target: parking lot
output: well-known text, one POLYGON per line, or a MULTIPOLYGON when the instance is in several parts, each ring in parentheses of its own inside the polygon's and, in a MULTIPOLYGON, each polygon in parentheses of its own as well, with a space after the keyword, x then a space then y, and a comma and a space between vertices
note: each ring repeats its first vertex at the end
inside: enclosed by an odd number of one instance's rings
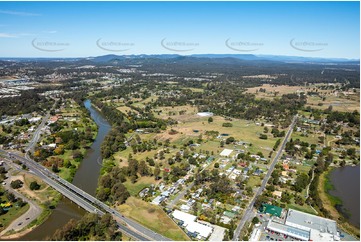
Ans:
POLYGON ((273 232, 269 232, 263 231, 260 238, 260 241, 295 241, 295 239, 293 239, 287 236, 285 236, 281 234, 273 232))
POLYGON ((270 219, 270 215, 266 214, 258 213, 257 216, 261 223, 262 223, 260 227, 259 225, 259 229, 261 229, 261 235, 259 239, 261 241, 295 241, 295 239, 293 239, 287 236, 285 236, 281 234, 270 231, 271 232, 267 232, 265 229, 267 226, 268 220, 270 219))

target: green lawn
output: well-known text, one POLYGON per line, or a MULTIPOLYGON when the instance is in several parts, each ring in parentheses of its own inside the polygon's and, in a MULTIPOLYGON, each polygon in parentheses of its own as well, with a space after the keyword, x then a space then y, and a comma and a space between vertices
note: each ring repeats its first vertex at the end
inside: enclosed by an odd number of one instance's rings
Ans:
POLYGON ((291 204, 287 204, 287 208, 293 209, 308 213, 312 214, 317 215, 314 211, 310 206, 305 204, 305 205, 302 206, 294 203, 293 201, 291 204))
POLYGON ((130 196, 127 200, 125 204, 118 206, 120 212, 124 213, 124 215, 133 219, 142 224, 150 229, 167 237, 173 240, 178 241, 184 241, 189 239, 183 231, 175 223, 160 207, 151 204, 136 198, 130 196))
POLYGON ((137 196, 140 191, 146 187, 148 187, 152 184, 155 184, 156 182, 154 178, 155 177, 141 177, 139 178, 138 178, 137 182, 133 184, 129 179, 125 182, 122 184, 124 184, 131 195, 132 196, 137 196))
POLYGON ((291 136, 293 140, 299 139, 300 141, 307 142, 310 144, 318 144, 319 138, 318 140, 319 135, 317 134, 308 134, 307 138, 306 136, 301 136, 301 133, 299 132, 293 132, 291 136))
POLYGON ((253 188, 261 185, 261 180, 259 176, 254 176, 252 174, 247 182, 247 186, 249 186, 253 188))
MULTIPOLYGON (((4 214, 0 216, 0 222, 2 226, 1 228, 0 226, 0 231, 6 228, 10 223, 23 214, 29 209, 30 205, 28 204, 26 204, 26 205, 20 208, 19 208, 15 206, 11 207, 9 211, 8 211, 4 214)), ((1 198, 2 201, 6 200, 6 199, 3 195, 1 198)))

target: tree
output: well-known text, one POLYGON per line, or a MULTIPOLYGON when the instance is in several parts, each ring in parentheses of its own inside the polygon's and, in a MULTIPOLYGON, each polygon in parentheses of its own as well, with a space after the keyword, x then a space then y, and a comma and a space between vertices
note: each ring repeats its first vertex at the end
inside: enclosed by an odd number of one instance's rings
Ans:
POLYGON ((147 165, 143 159, 142 161, 140 161, 138 169, 138 171, 141 176, 145 176, 149 175, 149 169, 147 165))
POLYGON ((15 202, 16 200, 16 198, 14 194, 10 192, 5 192, 5 195, 7 199, 11 202, 15 202))
POLYGON ((17 189, 22 187, 23 183, 21 180, 17 179, 17 180, 12 181, 10 185, 13 189, 17 189))
POLYGON ((60 171, 57 164, 56 163, 52 165, 52 171, 56 173, 58 173, 60 171))
POLYGON ((255 224, 259 223, 259 221, 258 217, 254 217, 252 220, 252 223, 255 224))
POLYGON ((16 202, 17 206, 22 207, 26 205, 28 203, 24 201, 20 198, 18 198, 16 202))
POLYGON ((160 169, 158 164, 156 164, 154 171, 155 180, 158 180, 159 178, 160 173, 160 169))
POLYGON ((40 185, 35 181, 33 181, 32 183, 31 181, 29 188, 32 190, 39 190, 40 189, 40 185))
POLYGON ((228 137, 226 140, 226 144, 229 144, 234 142, 235 140, 235 138, 233 137, 228 137))
POLYGON ((294 187, 295 189, 295 191, 300 192, 304 189, 305 189, 308 184, 309 178, 307 174, 303 173, 301 173, 301 175, 300 173, 296 179, 294 187))
POLYGON ((113 198, 113 202, 119 202, 121 204, 125 203, 125 202, 130 195, 130 194, 127 189, 124 185, 123 183, 119 182, 114 185, 115 186, 111 189, 111 193, 113 198))
POLYGON ((268 137, 266 134, 261 134, 260 133, 259 138, 262 139, 266 140, 268 137))
POLYGON ((135 176, 137 174, 138 170, 138 161, 135 159, 129 159, 128 162, 128 175, 131 176, 135 176))
POLYGON ((208 118, 208 123, 212 123, 213 122, 213 118, 211 117, 208 118))
POLYGON ((118 226, 116 222, 110 214, 106 214, 101 217, 96 214, 89 213, 83 216, 79 221, 71 220, 64 226, 56 231, 50 240, 63 241, 79 241, 83 240, 86 241, 91 240, 98 241, 102 240, 113 241, 117 241, 122 240, 121 234, 118 230, 118 226))

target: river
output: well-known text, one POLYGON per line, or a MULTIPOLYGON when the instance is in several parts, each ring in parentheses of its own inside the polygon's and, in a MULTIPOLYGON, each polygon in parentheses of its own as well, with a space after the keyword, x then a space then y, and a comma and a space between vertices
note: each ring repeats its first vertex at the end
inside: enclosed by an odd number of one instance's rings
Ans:
MULTIPOLYGON (((83 190, 92 195, 95 195, 99 175, 101 166, 101 145, 106 135, 109 131, 111 127, 101 113, 92 106, 90 100, 86 100, 84 103, 85 107, 90 111, 91 117, 96 123, 98 127, 98 132, 95 140, 88 150, 75 175, 72 183, 83 190)), ((44 240, 48 237, 52 236, 57 229, 62 227, 71 219, 80 219, 86 212, 68 199, 63 197, 47 220, 42 224, 29 233, 20 238, 16 239, 25 241, 36 240, 44 240)))
POLYGON ((342 201, 342 205, 337 207, 338 211, 342 213, 346 217, 350 223, 359 228, 360 228, 360 165, 356 166, 347 166, 333 169, 329 176, 331 182, 335 189, 329 192, 333 196, 340 198, 342 201))

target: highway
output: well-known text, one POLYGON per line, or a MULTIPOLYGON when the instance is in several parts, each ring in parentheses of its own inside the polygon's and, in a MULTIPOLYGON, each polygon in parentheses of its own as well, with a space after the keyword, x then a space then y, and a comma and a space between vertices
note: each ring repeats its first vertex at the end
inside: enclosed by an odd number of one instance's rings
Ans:
POLYGON ((131 219, 125 217, 116 210, 110 207, 74 185, 59 177, 54 173, 31 159, 26 154, 25 158, 17 154, 7 152, 0 149, 0 153, 7 155, 12 159, 17 159, 27 166, 31 171, 45 182, 75 203, 89 212, 96 213, 102 216, 106 212, 110 213, 118 223, 120 231, 136 240, 143 241, 153 240, 162 241, 170 241, 170 239, 156 233, 131 219))
MULTIPOLYGON (((110 207, 96 198, 69 182, 61 178, 46 168, 36 162, 29 157, 29 152, 33 151, 40 137, 42 129, 45 125, 50 116, 50 109, 44 117, 41 123, 35 131, 31 141, 30 141, 26 150, 25 158, 15 153, 10 153, 4 150, 0 150, 0 152, 12 159, 17 159, 27 166, 32 172, 63 195, 75 203, 89 212, 96 213, 102 216, 106 212, 111 214, 118 224, 120 231, 132 238, 136 240, 143 241, 153 240, 160 241, 170 241, 170 239, 159 234, 147 228, 131 219, 125 217, 116 210, 110 207)), ((53 109, 55 104, 54 102, 53 109)))
POLYGON ((283 141, 276 155, 273 160, 267 173, 263 180, 261 185, 257 191, 255 195, 251 201, 237 227, 234 233, 233 239, 231 240, 235 241, 238 241, 239 239, 240 234, 246 222, 252 217, 253 213, 253 207, 255 202, 257 198, 263 191, 273 171, 275 166, 285 147, 288 140, 292 133, 297 120, 297 116, 298 115, 294 116, 293 120, 283 141))

